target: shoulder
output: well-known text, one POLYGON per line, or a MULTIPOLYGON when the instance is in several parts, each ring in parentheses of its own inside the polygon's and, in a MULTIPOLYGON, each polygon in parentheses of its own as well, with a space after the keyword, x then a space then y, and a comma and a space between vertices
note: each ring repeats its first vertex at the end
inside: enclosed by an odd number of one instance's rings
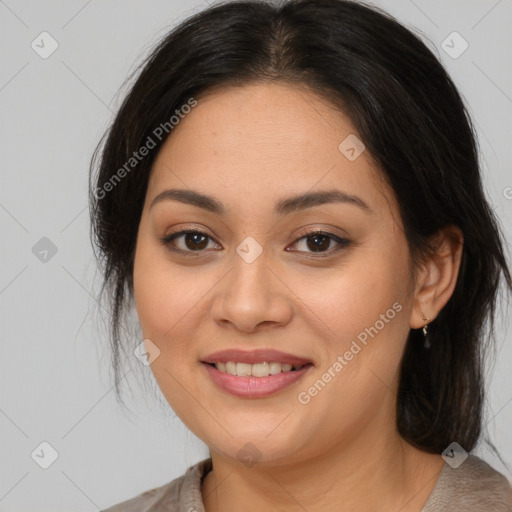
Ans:
POLYGON ((422 512, 470 510, 474 512, 512 512, 512 488, 506 478, 484 461, 475 455, 469 454, 468 458, 456 469, 445 463, 434 488, 422 512))
POLYGON ((204 510, 202 502, 201 491, 201 480, 211 468, 211 458, 201 461, 189 467, 184 474, 168 483, 161 486, 146 491, 132 498, 114 505, 100 512, 174 512, 180 510, 194 510, 197 512, 204 510))

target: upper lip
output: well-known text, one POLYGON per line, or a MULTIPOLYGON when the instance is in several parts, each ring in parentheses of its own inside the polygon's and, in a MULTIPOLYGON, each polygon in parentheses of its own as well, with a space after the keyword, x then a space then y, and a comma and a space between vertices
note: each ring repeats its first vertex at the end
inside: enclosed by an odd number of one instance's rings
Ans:
POLYGON ((228 349, 215 352, 206 357, 203 361, 207 363, 227 362, 229 361, 253 364, 264 362, 278 362, 282 364, 302 365, 312 362, 309 360, 301 357, 271 349, 258 349, 249 351, 245 351, 234 349, 228 349))

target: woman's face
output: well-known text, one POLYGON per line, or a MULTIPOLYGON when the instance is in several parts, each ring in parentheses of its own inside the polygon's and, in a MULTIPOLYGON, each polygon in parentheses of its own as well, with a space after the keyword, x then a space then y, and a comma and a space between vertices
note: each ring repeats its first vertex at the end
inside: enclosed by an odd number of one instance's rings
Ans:
POLYGON ((150 365, 162 393, 182 421, 215 452, 239 460, 261 459, 278 465, 306 459, 364 439, 370 449, 372 439, 395 431, 395 413, 399 363, 410 327, 414 296, 410 257, 394 196, 378 179, 368 152, 358 145, 350 120, 316 95, 279 83, 220 89, 198 100, 197 105, 179 122, 160 151, 152 169, 138 234, 134 270, 135 304, 148 351, 158 355, 150 365), (234 361, 226 368, 254 376, 232 376, 208 364, 214 353, 226 350, 243 351, 219 358, 220 362, 234 361), (290 355, 309 363, 300 370, 286 372, 290 355), (163 244, 160 239, 191 228, 204 234, 180 234, 163 244), (289 356, 250 354, 257 349, 276 350, 289 356), (209 201, 192 200, 192 193, 208 196, 209 201), (285 361, 280 364, 249 366, 251 360, 256 363, 285 361), (182 195, 161 194, 172 189, 182 191, 182 195), (298 196, 311 195, 310 199, 290 200, 298 196))

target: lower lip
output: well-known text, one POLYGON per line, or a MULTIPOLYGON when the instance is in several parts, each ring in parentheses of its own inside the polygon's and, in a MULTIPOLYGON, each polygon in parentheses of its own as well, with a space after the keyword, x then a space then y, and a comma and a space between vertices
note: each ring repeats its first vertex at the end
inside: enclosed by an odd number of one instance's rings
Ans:
POLYGON ((287 372, 282 372, 278 374, 265 377, 254 377, 250 376, 244 377, 240 377, 219 371, 213 366, 207 363, 202 363, 212 379, 220 388, 236 396, 247 398, 257 398, 269 396, 288 387, 303 377, 313 366, 311 363, 304 365, 301 369, 287 372))

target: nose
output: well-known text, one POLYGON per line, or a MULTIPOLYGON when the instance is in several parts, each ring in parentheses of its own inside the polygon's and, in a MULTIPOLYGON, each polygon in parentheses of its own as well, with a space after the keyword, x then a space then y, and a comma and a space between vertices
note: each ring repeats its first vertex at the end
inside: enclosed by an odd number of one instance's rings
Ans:
POLYGON ((233 267, 215 288, 215 295, 212 302, 211 313, 213 320, 223 327, 229 326, 245 333, 251 333, 259 329, 265 329, 285 325, 290 322, 293 312, 292 301, 293 293, 280 278, 278 270, 270 268, 268 259, 262 254, 256 260, 249 263, 235 253, 233 260, 233 267))

